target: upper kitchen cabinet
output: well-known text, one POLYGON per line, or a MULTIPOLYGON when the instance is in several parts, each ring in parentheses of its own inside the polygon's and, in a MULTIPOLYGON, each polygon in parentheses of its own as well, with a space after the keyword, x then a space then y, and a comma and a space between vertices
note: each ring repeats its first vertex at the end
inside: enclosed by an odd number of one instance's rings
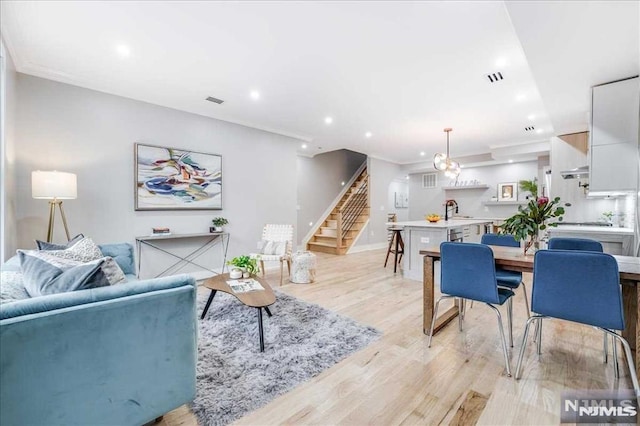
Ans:
POLYGON ((592 92, 592 118, 589 193, 625 191, 636 191, 639 164, 638 159, 638 139, 640 108, 640 79, 636 77, 625 80, 593 87, 592 92))

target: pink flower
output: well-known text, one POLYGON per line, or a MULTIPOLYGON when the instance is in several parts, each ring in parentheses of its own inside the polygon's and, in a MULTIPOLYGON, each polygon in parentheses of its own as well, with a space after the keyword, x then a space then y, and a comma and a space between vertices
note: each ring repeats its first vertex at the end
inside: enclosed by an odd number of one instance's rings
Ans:
POLYGON ((537 198, 537 203, 539 207, 544 205, 549 202, 549 199, 546 197, 542 196, 537 198))

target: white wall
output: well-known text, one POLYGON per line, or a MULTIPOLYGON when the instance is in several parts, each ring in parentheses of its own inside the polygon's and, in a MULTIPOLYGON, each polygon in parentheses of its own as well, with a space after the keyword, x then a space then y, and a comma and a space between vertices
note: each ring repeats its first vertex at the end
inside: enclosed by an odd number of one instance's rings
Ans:
POLYGON ((298 245, 313 226, 314 228, 317 221, 322 219, 322 215, 344 188, 340 183, 349 181, 366 159, 366 155, 348 150, 338 150, 309 157, 297 156, 297 197, 298 201, 297 222, 298 230, 297 239, 298 245))
MULTIPOLYGON (((207 232, 212 218, 219 215, 227 218, 230 224, 225 227, 231 234, 230 255, 237 255, 254 250, 264 223, 296 223, 296 149, 301 141, 234 124, 30 76, 18 74, 17 142, 18 222, 18 243, 20 247, 32 247, 34 238, 45 238, 47 219, 47 202, 31 199, 30 174, 33 170, 56 170, 72 172, 78 174, 78 199, 63 202, 72 234, 81 232, 93 237, 98 243, 127 241, 132 243, 135 236, 150 234, 152 226, 167 226, 175 233, 207 232), (223 156, 223 211, 134 212, 134 172, 133 155, 135 142, 190 149, 219 154, 223 156)), ((221 261, 212 254, 206 254, 201 261, 213 266, 220 266, 221 261)), ((61 223, 56 222, 56 241, 64 240, 61 223)))
POLYGON ((16 193, 16 183, 15 152, 16 148, 15 125, 17 76, 14 64, 7 49, 6 51, 3 40, 0 44, 0 53, 3 70, 0 92, 2 116, 0 127, 1 150, 0 193, 1 203, 0 224, 0 264, 14 254, 17 247, 16 193))
POLYGON ((368 226, 365 228, 360 237, 356 242, 354 246, 369 246, 368 248, 384 247, 387 243, 387 228, 385 224, 389 213, 394 213, 402 215, 407 214, 401 209, 396 209, 394 205, 393 196, 394 183, 404 175, 400 165, 375 158, 368 157, 368 165, 370 192, 370 217, 368 226))
MULTIPOLYGON (((486 206, 482 203, 490 200, 492 196, 497 196, 497 187, 498 183, 516 182, 523 180, 530 180, 538 176, 538 161, 529 161, 518 163, 495 165, 480 167, 464 168, 459 177, 459 182, 477 180, 481 183, 489 185, 488 189, 469 189, 449 191, 444 191, 441 187, 450 185, 450 179, 446 178, 443 173, 438 172, 438 188, 426 189, 422 187, 422 173, 410 174, 409 187, 410 198, 409 203, 409 220, 422 220, 426 214, 435 213, 444 216, 444 203, 446 199, 455 199, 459 206, 459 214, 481 218, 507 218, 517 211, 517 205, 493 206, 486 206)), ((519 194, 519 199, 525 200, 527 194, 519 194)))

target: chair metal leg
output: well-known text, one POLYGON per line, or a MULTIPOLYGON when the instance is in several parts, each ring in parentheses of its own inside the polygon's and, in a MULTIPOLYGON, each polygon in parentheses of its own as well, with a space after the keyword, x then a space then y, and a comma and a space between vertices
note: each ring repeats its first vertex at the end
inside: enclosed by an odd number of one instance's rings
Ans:
POLYGON ((515 374, 515 379, 518 380, 520 376, 521 368, 524 352, 526 348, 530 325, 535 321, 537 325, 541 321, 542 317, 534 315, 527 320, 525 330, 521 347, 520 352, 518 357, 518 361, 515 374))
POLYGON ((630 374, 636 397, 640 397, 640 385, 638 384, 638 380, 633 360, 634 359, 629 345, 627 341, 622 337, 616 333, 605 329, 600 329, 613 337, 613 343, 617 340, 622 344, 625 354, 627 361, 630 374))
POLYGON ((462 332, 463 330, 463 315, 464 315, 463 311, 464 303, 464 299, 460 298, 457 298, 458 302, 458 315, 459 331, 462 332))
POLYGON ((612 349, 614 368, 614 373, 616 378, 620 378, 620 374, 619 367, 617 351, 617 343, 614 338, 612 341, 612 349))
POLYGON ((434 315, 432 319, 429 337, 428 346, 430 349, 431 345, 435 324, 437 317, 439 304, 441 300, 446 299, 452 298, 454 296, 441 296, 436 302, 434 310, 434 315))
POLYGON ((269 308, 265 306, 264 308, 266 312, 269 317, 272 317, 272 314, 269 308))
POLYGON ((541 355, 541 350, 542 330, 542 320, 540 320, 537 325, 536 331, 537 333, 536 339, 537 347, 537 354, 540 355, 541 355))
POLYGON ((527 292, 526 286, 524 282, 521 282, 522 289, 526 307, 527 312, 527 316, 530 317, 531 315, 530 309, 527 292))
POLYGON ((509 359, 506 342, 505 336, 502 323, 501 315, 498 309, 491 304, 487 303, 487 305, 493 309, 497 316, 498 326, 500 333, 502 343, 503 351, 506 367, 508 377, 511 377, 511 372, 509 359))
POLYGON ((603 333, 603 363, 608 363, 608 335, 605 333, 603 333))
POLYGON ((509 337, 510 347, 514 348, 513 339, 513 323, 512 302, 512 298, 507 299, 507 307, 508 325, 509 337))

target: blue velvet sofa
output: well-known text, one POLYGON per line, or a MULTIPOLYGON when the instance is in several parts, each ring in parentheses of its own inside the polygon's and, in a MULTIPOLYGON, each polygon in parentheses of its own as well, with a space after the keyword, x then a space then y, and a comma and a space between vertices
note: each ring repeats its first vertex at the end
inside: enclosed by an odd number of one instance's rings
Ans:
MULTIPOLYGON (((147 280, 135 280, 133 250, 130 244, 100 245, 103 254, 113 256, 128 278, 128 282, 106 287, 16 300, 0 301, 0 425, 142 425, 192 400, 195 396, 197 335, 195 306, 196 292, 195 281, 186 275, 147 280)), ((1 269, 10 273, 20 266, 13 257, 1 269)))

